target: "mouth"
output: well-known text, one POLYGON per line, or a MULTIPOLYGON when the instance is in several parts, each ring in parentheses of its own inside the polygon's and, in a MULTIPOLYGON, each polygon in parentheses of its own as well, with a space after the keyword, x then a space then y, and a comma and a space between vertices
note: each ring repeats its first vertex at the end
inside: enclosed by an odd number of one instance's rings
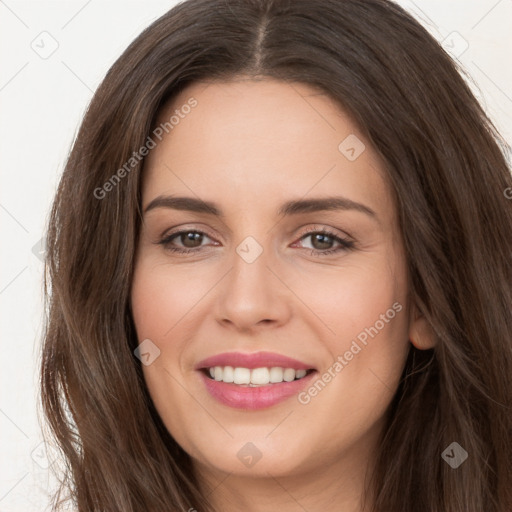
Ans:
POLYGON ((277 354, 264 352, 250 354, 238 353, 226 353, 211 357, 198 364, 196 368, 210 396, 222 404, 237 409, 253 410, 267 408, 277 404, 299 393, 312 379, 317 370, 312 366, 297 360, 277 354))

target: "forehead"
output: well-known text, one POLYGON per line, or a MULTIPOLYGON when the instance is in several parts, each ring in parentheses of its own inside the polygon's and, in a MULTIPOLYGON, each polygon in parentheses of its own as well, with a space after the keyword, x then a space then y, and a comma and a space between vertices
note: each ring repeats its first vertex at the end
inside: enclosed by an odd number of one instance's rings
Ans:
POLYGON ((361 133, 357 126, 334 100, 317 89, 306 84, 284 82, 271 79, 259 80, 239 79, 227 82, 197 82, 188 86, 160 111, 156 126, 166 126, 161 139, 149 154, 144 165, 143 195, 148 199, 160 194, 191 193, 205 199, 214 194, 227 202, 261 204, 305 195, 342 194, 353 200, 374 204, 377 208, 393 208, 383 167, 375 151, 361 133))

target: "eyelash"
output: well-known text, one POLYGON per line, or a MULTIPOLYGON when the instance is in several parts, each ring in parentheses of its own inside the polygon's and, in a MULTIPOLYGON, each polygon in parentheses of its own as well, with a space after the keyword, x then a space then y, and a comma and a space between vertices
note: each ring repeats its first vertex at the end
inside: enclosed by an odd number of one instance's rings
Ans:
MULTIPOLYGON (((335 249, 330 249, 323 251, 315 249, 310 249, 310 255, 315 256, 321 256, 328 255, 342 251, 349 251, 355 249, 355 243, 349 239, 340 237, 327 229, 310 228, 298 239, 300 240, 314 234, 326 235, 342 246, 335 249)), ((208 236, 206 237, 211 238, 206 232, 192 229, 188 229, 172 233, 156 243, 164 246, 166 250, 174 253, 187 254, 197 252, 202 249, 200 247, 191 249, 172 246, 170 244, 173 239, 178 237, 183 234, 192 233, 208 236)))

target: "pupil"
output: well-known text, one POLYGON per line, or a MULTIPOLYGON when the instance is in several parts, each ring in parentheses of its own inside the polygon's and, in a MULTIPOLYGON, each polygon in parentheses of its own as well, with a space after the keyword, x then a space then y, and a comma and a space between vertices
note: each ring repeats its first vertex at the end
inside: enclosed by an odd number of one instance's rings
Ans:
POLYGON ((314 241, 313 244, 315 246, 315 242, 320 242, 320 245, 325 244, 328 246, 314 247, 320 249, 328 249, 332 242, 329 241, 330 237, 329 235, 321 234, 316 234, 313 238, 314 241))
POLYGON ((182 236, 182 241, 184 246, 187 247, 196 247, 195 242, 199 241, 199 245, 200 244, 202 235, 199 233, 193 232, 189 232, 183 235, 182 236))

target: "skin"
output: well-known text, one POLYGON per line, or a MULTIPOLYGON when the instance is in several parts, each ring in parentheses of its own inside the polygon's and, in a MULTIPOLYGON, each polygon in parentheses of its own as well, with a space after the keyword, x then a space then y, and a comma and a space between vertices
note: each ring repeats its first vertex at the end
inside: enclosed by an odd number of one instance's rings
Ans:
MULTIPOLYGON (((387 408, 397 388, 411 342, 421 349, 432 347, 431 335, 410 301, 405 258, 396 211, 382 161, 348 115, 330 98, 306 84, 290 84, 270 79, 256 81, 242 77, 228 82, 194 83, 178 95, 160 114, 163 121, 192 96, 199 102, 148 155, 143 173, 142 208, 161 195, 189 196, 215 202, 223 210, 224 217, 160 207, 145 213, 136 259, 131 302, 139 342, 148 338, 160 349, 160 355, 143 370, 149 392, 168 430, 192 458, 201 486, 209 501, 221 511, 309 510, 360 512, 365 470, 371 471, 387 408), (403 308, 314 398, 302 405, 295 396, 269 408, 257 411, 238 410, 219 403, 209 395, 193 366, 206 357, 229 351, 252 352, 271 351, 304 361, 323 372, 348 350, 356 336, 372 325, 397 301, 403 308), (285 200, 331 197, 338 194, 373 209, 375 218, 355 210, 321 211, 283 217, 275 213, 285 200), (204 231, 207 235, 186 247, 199 249, 190 254, 174 254, 158 242, 168 234, 183 229, 204 231), (322 250, 341 248, 332 237, 322 244, 304 231, 310 228, 326 229, 355 243, 355 248, 319 256, 322 250), (337 147, 351 133, 365 143, 365 150, 352 162, 337 147), (254 262, 248 264, 235 250, 250 235, 264 250, 254 262), (247 442, 254 443, 262 457, 253 467, 246 467, 236 455, 247 442)), ((176 236, 170 245, 183 248, 187 240, 176 236)))

